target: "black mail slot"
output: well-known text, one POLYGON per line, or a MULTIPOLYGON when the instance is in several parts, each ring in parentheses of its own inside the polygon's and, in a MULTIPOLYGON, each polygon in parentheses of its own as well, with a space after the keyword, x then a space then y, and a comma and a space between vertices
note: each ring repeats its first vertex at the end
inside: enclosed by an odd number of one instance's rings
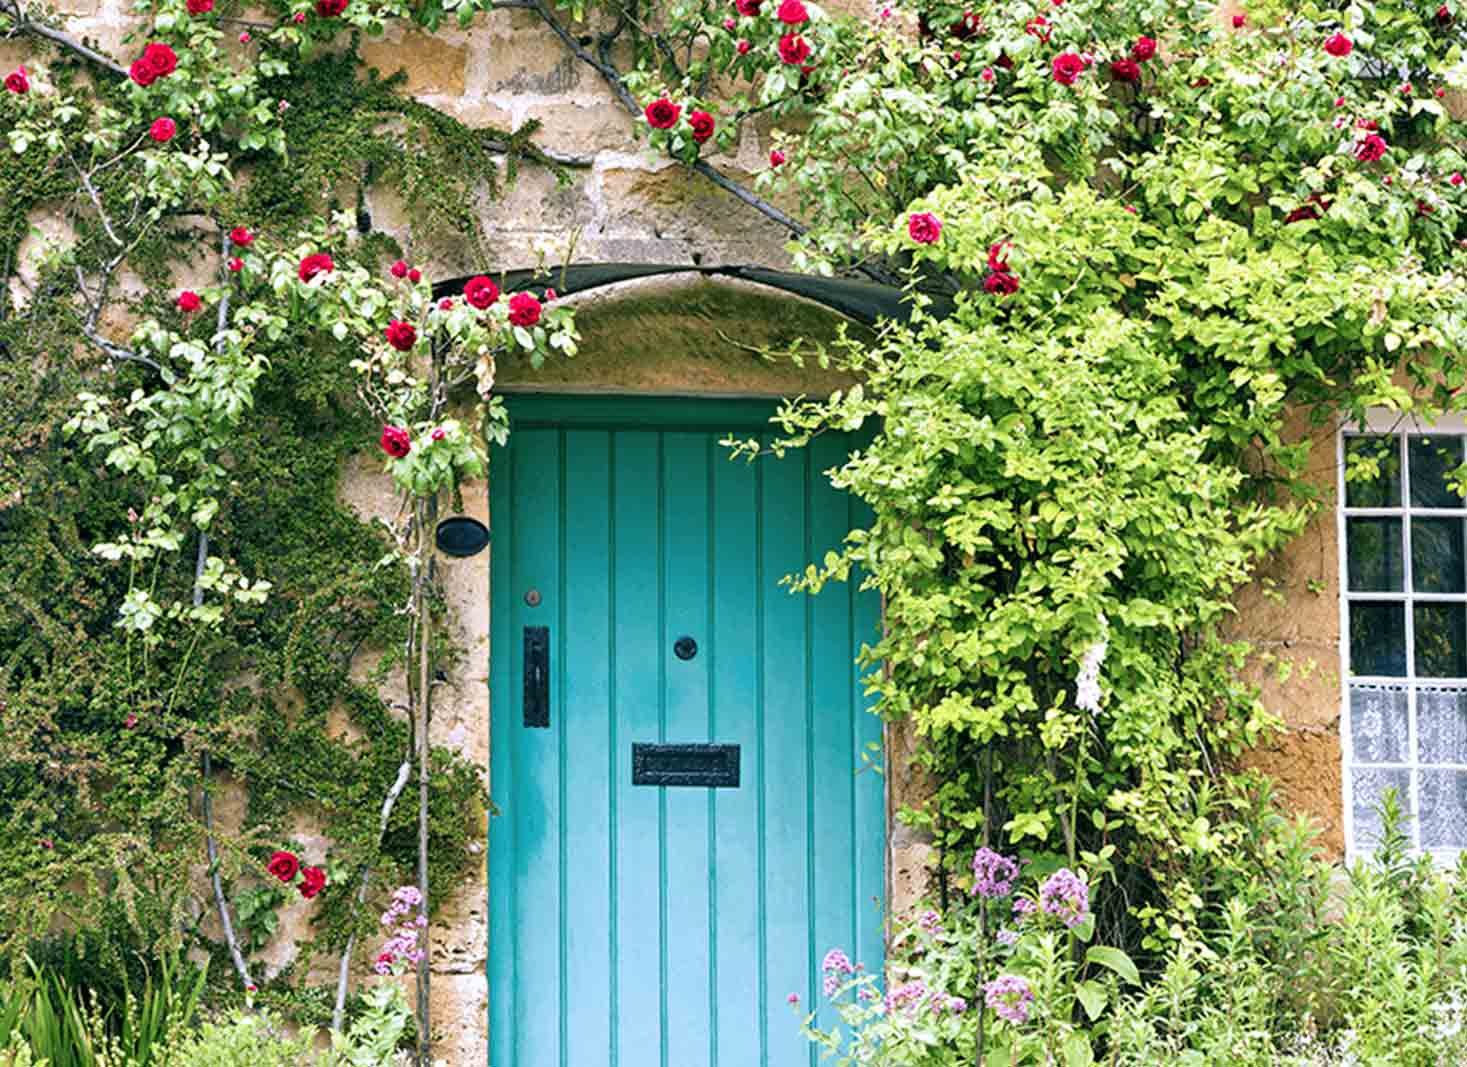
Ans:
POLYGON ((632 785, 722 788, 737 788, 740 783, 740 746, 733 744, 678 744, 632 743, 632 785))

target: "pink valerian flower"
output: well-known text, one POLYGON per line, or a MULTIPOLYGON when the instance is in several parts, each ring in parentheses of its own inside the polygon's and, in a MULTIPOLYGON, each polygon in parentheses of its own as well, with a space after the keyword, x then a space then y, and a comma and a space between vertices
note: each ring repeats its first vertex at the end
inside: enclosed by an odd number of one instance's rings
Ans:
POLYGON ((995 938, 999 943, 1008 947, 1013 947, 1018 941, 1020 936, 1017 931, 1006 928, 998 931, 995 938))
POLYGON ((885 1005, 888 1013, 903 1009, 910 1011, 918 1007, 928 995, 928 989, 924 982, 916 980, 898 987, 887 994, 885 1005))
POLYGON ((934 215, 927 212, 909 214, 908 222, 908 234, 911 240, 919 244, 933 244, 939 240, 942 229, 942 222, 934 215))
POLYGON ((1002 975, 984 985, 985 1003, 1002 1018, 1017 1025, 1023 1024, 1029 1017, 1029 1007, 1035 998, 1027 982, 1018 976, 1002 975))
POLYGON ((1022 918, 1037 911, 1037 906, 1034 901, 1026 897, 1017 897, 1013 904, 1012 910, 1014 915, 1022 920, 1022 918))
POLYGON ((1012 893, 1014 880, 1018 877, 1018 863, 985 846, 976 850, 971 865, 974 875, 973 894, 989 899, 1004 897, 1012 893))
POLYGON ((936 911, 928 910, 919 918, 918 925, 920 929, 929 934, 935 935, 943 929, 942 916, 936 911))
POLYGON ((827 953, 822 962, 821 970, 824 976, 823 989, 825 997, 833 997, 847 977, 855 973, 856 969, 844 951, 838 948, 832 948, 827 953))
POLYGON ((1039 906, 1046 913, 1060 919, 1068 927, 1072 928, 1080 924, 1088 913, 1088 885, 1072 871, 1062 868, 1050 876, 1042 885, 1039 892, 1039 906))

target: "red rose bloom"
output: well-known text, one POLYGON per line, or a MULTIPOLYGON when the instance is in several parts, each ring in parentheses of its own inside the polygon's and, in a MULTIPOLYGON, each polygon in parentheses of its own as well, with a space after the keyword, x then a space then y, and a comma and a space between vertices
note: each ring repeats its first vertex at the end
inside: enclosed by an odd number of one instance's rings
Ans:
POLYGON ((739 55, 746 55, 750 51, 752 46, 750 41, 740 38, 736 44, 736 50, 739 55))
POLYGON ((187 313, 191 313, 197 311, 201 306, 201 299, 198 294, 190 290, 183 290, 179 295, 176 302, 179 309, 187 313))
POLYGON ((1084 71, 1086 65, 1080 56, 1070 51, 1056 56, 1052 62, 1052 76, 1055 81, 1064 85, 1073 85, 1080 73, 1084 71))
POLYGON ((334 270, 334 262, 328 254, 322 253, 305 256, 299 265, 298 274, 301 282, 308 282, 318 275, 328 273, 334 270))
POLYGON ((410 323, 398 320, 392 320, 384 330, 385 337, 394 349, 404 352, 410 351, 415 345, 417 339, 416 328, 410 323))
POLYGON ((783 62, 789 65, 802 65, 808 60, 812 52, 811 46, 800 36, 796 34, 786 34, 780 38, 778 45, 778 52, 783 62))
POLYGON ((153 42, 145 46, 142 58, 152 72, 155 78, 166 77, 175 71, 177 66, 177 58, 172 48, 166 44, 153 42))
POLYGON ((393 277, 401 279, 407 275, 408 271, 408 266, 406 262, 402 260, 397 260, 389 268, 389 272, 393 277))
POLYGON ((386 338, 391 346, 398 351, 406 352, 411 350, 414 346, 416 341, 416 330, 412 324, 398 320, 394 320, 383 330, 386 338))
POLYGON ((1157 40, 1143 35, 1137 39, 1131 50, 1131 58, 1139 62, 1144 62, 1154 57, 1157 51, 1157 40))
POLYGON ((541 303, 533 294, 526 292, 515 293, 509 302, 509 320, 511 324, 521 327, 530 327, 535 325, 541 317, 541 303))
POLYGON ((739 14, 748 17, 756 17, 760 12, 762 0, 735 0, 735 7, 739 14))
POLYGON ((1025 33, 1034 36, 1042 42, 1048 42, 1052 32, 1047 19, 1042 16, 1036 16, 1025 23, 1025 33))
POLYGON ((809 21, 808 11, 801 0, 783 0, 775 13, 778 20, 788 25, 797 26, 809 21))
POLYGON ((246 246, 253 242, 255 236, 246 227, 235 227, 230 232, 230 239, 233 244, 241 246, 246 246))
POLYGON ((195 16, 209 13, 213 8, 214 4, 214 0, 187 0, 186 7, 189 14, 195 16))
POLYGON ((227 269, 232 272, 240 272, 243 267, 243 261, 237 257, 231 257, 227 263, 227 269))
POLYGON ((994 61, 995 65, 1003 69, 1010 71, 1014 69, 1014 61, 1005 54, 1000 54, 1000 56, 994 61))
POLYGON ((299 888, 302 897, 310 899, 316 896, 326 884, 326 874, 320 867, 312 866, 302 869, 302 882, 299 888))
POLYGON ((379 442, 383 451, 397 460, 406 457, 412 449, 410 435, 406 429, 389 425, 384 425, 379 442))
POLYGON ((1325 199, 1320 193, 1316 192, 1307 197, 1303 204, 1288 214, 1285 219, 1285 224, 1291 224, 1308 220, 1316 220, 1322 217, 1323 213, 1329 211, 1333 200, 1325 199))
POLYGON ((266 867, 267 871, 281 881, 287 883, 291 882, 299 871, 300 865, 298 858, 291 852, 282 850, 273 853, 266 867))
POLYGON ((1003 296, 1017 292, 1020 287, 1019 278, 1010 272, 1004 271, 990 273, 985 279, 983 288, 988 293, 1003 296))
POLYGON ((165 143, 175 136, 177 130, 175 121, 168 117, 159 117, 152 124, 149 131, 150 138, 159 143, 165 143))
POLYGON ((705 143, 713 135, 715 127, 715 120, 708 112, 696 110, 689 114, 689 122, 692 129, 692 136, 694 141, 699 144, 705 143))
POLYGON ((934 244, 940 237, 942 226, 941 222, 934 214, 924 212, 909 214, 908 227, 909 238, 919 244, 934 244))
POLYGON ((1140 74, 1140 67, 1136 61, 1129 59, 1122 59, 1112 62, 1111 67, 1111 76, 1113 80, 1118 82, 1133 83, 1139 80, 1140 74))
POLYGON ((966 41, 978 36, 982 31, 982 25, 981 20, 977 14, 971 11, 965 11, 961 18, 949 27, 949 34, 958 40, 966 41))
POLYGON ((317 14, 324 18, 336 17, 342 14, 348 6, 348 0, 316 0, 315 7, 317 14))
POLYGON ((681 113, 681 107, 664 96, 648 104, 645 110, 645 116, 650 126, 656 129, 671 129, 676 123, 681 113))
POLYGON ((132 63, 129 68, 129 77, 138 85, 146 87, 152 84, 156 77, 151 67, 145 59, 139 58, 132 63))
POLYGON ((1246 15, 1242 14, 1236 14, 1232 16, 1232 26, 1236 29, 1240 29, 1244 27, 1246 23, 1246 15))
POLYGON ((496 284, 486 276, 478 276, 471 279, 465 284, 464 291, 465 300, 473 307, 480 310, 486 309, 499 299, 500 293, 496 284))
POLYGON ((990 246, 987 261, 990 271, 994 272, 1005 273, 1010 270, 1007 260, 1013 246, 1011 242, 1001 241, 990 246))
POLYGON ((445 430, 440 427, 436 427, 431 431, 430 436, 431 441, 435 442, 443 440, 445 438, 446 434, 445 430))
POLYGON ((1326 39, 1323 46, 1325 51, 1329 54, 1336 57, 1344 57, 1349 55, 1353 48, 1353 42, 1347 37, 1341 33, 1337 33, 1326 39))
POLYGON ((1378 161, 1384 157, 1388 151, 1388 146, 1384 139, 1377 134, 1371 133, 1358 143, 1355 150, 1355 155, 1358 160, 1365 162, 1373 162, 1378 161))
POLYGON ((414 267, 409 270, 408 275, 408 280, 414 284, 418 283, 421 279, 422 275, 419 269, 414 267))
POLYGON ((770 153, 769 159, 771 167, 777 167, 781 165, 785 162, 786 158, 785 154, 781 151, 777 149, 773 149, 770 153))
POLYGON ((1464 182, 1464 176, 1460 173, 1454 173, 1448 179, 1449 183, 1455 186, 1461 186, 1464 182))
POLYGON ((22 65, 6 76, 4 81, 5 87, 8 91, 18 94, 28 93, 29 83, 25 69, 22 65))
POLYGON ((438 307, 440 311, 446 312, 451 310, 453 306, 453 299, 445 297, 439 301, 438 307))
POLYGON ((1446 26, 1451 24, 1454 17, 1447 5, 1443 4, 1436 10, 1435 17, 1439 25, 1446 26))

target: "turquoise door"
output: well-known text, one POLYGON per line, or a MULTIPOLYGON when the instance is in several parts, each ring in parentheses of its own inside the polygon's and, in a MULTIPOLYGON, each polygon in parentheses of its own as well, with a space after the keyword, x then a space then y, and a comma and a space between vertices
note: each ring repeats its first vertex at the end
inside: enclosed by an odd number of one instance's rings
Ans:
POLYGON ((819 995, 821 955, 832 945, 879 967, 884 866, 884 792, 879 774, 862 766, 861 751, 880 738, 879 721, 867 711, 853 655, 877 636, 877 598, 835 585, 816 597, 792 595, 777 582, 836 544, 855 518, 854 507, 819 474, 842 459, 847 442, 830 436, 784 460, 730 461, 718 441, 732 429, 747 437, 767 430, 765 403, 523 397, 511 403, 512 443, 492 456, 492 794, 500 809, 490 829, 490 1065, 496 1067, 792 1067, 816 1061, 785 1000, 794 991, 808 1005, 819 995))

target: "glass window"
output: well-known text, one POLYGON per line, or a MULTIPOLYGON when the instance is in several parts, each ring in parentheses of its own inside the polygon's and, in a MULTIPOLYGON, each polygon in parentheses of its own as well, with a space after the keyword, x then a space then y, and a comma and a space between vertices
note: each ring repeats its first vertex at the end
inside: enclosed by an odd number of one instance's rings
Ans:
POLYGON ((1397 791, 1414 847, 1445 854, 1467 850, 1467 507, 1451 483, 1467 455, 1467 432, 1419 432, 1413 427, 1396 434, 1347 434, 1343 440, 1344 466, 1353 477, 1340 479, 1343 508, 1341 570, 1347 634, 1343 643, 1348 677, 1344 730, 1349 754, 1346 778, 1350 847, 1357 852, 1373 847, 1381 835, 1377 807, 1386 789, 1397 791))

